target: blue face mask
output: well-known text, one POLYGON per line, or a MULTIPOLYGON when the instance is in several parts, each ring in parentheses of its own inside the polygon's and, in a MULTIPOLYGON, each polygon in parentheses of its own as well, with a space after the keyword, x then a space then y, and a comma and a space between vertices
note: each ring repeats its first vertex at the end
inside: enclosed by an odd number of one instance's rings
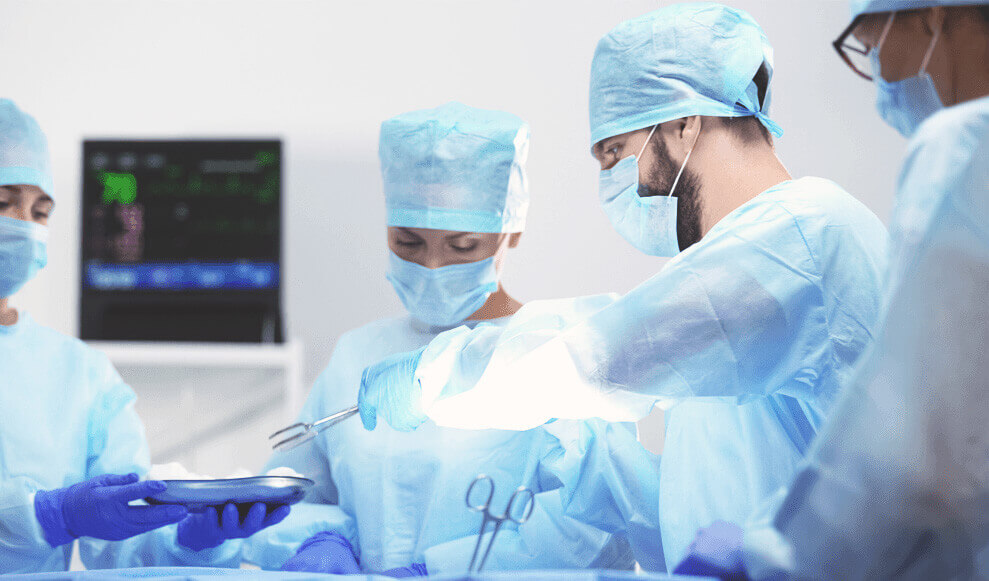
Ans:
POLYGON ((917 76, 893 82, 887 81, 881 76, 881 64, 879 56, 885 39, 890 29, 895 13, 892 13, 878 44, 869 53, 872 65, 873 75, 877 89, 877 109, 884 121, 906 137, 911 137, 923 121, 939 111, 944 107, 931 76, 927 73, 926 69, 940 34, 940 29, 935 32, 917 76))
POLYGON ((30 280, 47 264, 47 247, 48 231, 47 227, 31 222, 0 216, 0 298, 12 296, 30 280))
POLYGON ((389 251, 390 271, 387 276, 403 304, 413 317, 430 325, 451 326, 461 322, 478 310, 498 287, 498 274, 495 262, 496 255, 477 262, 450 265, 432 269, 402 259, 389 251))
POLYGON ((601 171, 599 178, 599 197, 604 210, 616 231, 627 241, 645 254, 661 257, 673 257, 680 252, 677 234, 677 216, 678 198, 672 195, 693 150, 693 145, 688 152, 668 195, 639 197, 639 170, 638 161, 658 126, 654 126, 638 155, 623 158, 610 169, 601 171))

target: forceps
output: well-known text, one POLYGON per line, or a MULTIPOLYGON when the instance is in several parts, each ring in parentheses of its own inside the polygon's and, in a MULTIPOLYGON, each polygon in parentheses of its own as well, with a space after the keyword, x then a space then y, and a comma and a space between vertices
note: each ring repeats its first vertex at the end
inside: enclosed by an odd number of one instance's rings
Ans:
POLYGON ((510 521, 520 525, 526 522, 531 515, 534 508, 534 494, 531 489, 521 486, 513 493, 508 502, 504 514, 500 515, 493 515, 490 509, 495 490, 494 481, 490 476, 482 474, 476 477, 468 489, 465 500, 468 508, 473 511, 482 513, 483 518, 474 551, 469 565, 468 572, 481 571, 484 565, 501 527, 505 521, 510 521), (471 504, 472 493, 479 482, 486 482, 489 488, 486 500, 479 504, 471 504), (475 566, 486 528, 489 521, 494 523, 490 539, 482 557, 475 570, 475 566), (520 515, 516 516, 518 509, 516 502, 523 498, 523 504, 520 515))
POLYGON ((273 450, 286 451, 294 448, 312 440, 322 431, 358 413, 358 406, 354 406, 311 423, 299 423, 293 424, 276 432, 269 436, 269 441, 281 435, 281 439, 272 445, 273 450))

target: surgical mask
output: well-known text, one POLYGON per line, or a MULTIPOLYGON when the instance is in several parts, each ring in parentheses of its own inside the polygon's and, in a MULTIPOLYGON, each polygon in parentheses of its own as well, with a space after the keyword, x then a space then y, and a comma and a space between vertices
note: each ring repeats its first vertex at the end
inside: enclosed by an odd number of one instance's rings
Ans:
POLYGON ((430 325, 451 326, 461 322, 478 310, 498 287, 498 276, 496 261, 500 251, 491 257, 477 262, 450 265, 432 269, 402 259, 390 251, 390 271, 387 276, 403 304, 413 317, 430 325))
POLYGON ((37 274, 47 263, 47 250, 48 228, 35 223, 7 217, 0 216, 0 298, 12 296, 37 274))
POLYGON ((895 82, 886 81, 881 74, 880 52, 896 13, 891 14, 877 46, 870 51, 873 74, 877 89, 877 108, 882 118, 891 126, 906 137, 911 137, 923 121, 944 108, 932 78, 926 71, 930 59, 941 32, 940 27, 934 34, 920 68, 918 75, 895 82))
POLYGON ((685 159, 668 194, 663 196, 639 197, 639 168, 638 161, 659 125, 653 127, 639 154, 622 159, 611 169, 601 171, 599 179, 599 196, 603 208, 616 231, 627 241, 645 254, 662 257, 673 257, 680 252, 677 230, 677 215, 678 199, 673 195, 696 143, 696 138, 685 159))

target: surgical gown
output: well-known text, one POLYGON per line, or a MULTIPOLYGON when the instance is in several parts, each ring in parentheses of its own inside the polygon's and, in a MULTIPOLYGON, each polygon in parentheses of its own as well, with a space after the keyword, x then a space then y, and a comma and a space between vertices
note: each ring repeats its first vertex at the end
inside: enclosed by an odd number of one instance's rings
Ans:
MULTIPOLYGON (((322 527, 332 527, 351 539, 365 571, 375 572, 423 561, 430 573, 466 570, 474 548, 481 517, 465 505, 465 493, 475 477, 485 473, 495 480, 494 512, 503 511, 510 495, 522 484, 535 491, 536 507, 530 520, 519 527, 507 522, 499 534, 484 569, 501 570, 598 567, 629 570, 634 561, 625 537, 616 537, 563 515, 558 480, 546 471, 543 464, 562 454, 558 439, 540 428, 523 432, 490 430, 468 431, 441 428, 428 422, 414 433, 397 432, 383 423, 369 433, 355 417, 324 432, 312 444, 273 456, 266 467, 288 466, 318 482, 315 491, 283 522, 253 536, 245 547, 245 558, 265 568, 278 568, 306 538, 322 527), (336 509, 339 520, 334 528, 329 510, 336 509), (324 504, 320 513, 310 503, 324 504)), ((353 405, 364 367, 392 354, 417 349, 433 339, 439 331, 407 316, 377 321, 340 337, 327 367, 316 382, 299 418, 310 422, 353 405)), ((557 322, 573 319, 612 303, 614 296, 602 296, 542 302, 544 311, 557 322)), ((505 324, 506 318, 480 324, 493 328, 505 324)), ((629 433, 634 427, 622 425, 618 428, 629 433)))
MULTIPOLYGON (((132 406, 136 395, 122 380, 105 356, 80 342, 36 323, 29 314, 22 311, 15 326, 0 326, 0 510, 0 573, 65 571, 69 566, 73 542, 53 548, 47 543, 34 513, 34 492, 65 487, 105 473, 146 473, 149 468, 149 454, 142 425, 132 406)), ((239 566, 239 541, 229 541, 216 548, 195 552, 176 544, 174 525, 121 541, 113 542, 83 537, 79 541, 80 557, 88 569, 153 565, 192 565, 239 566)))
MULTIPOLYGON (((599 418, 628 422, 645 416, 657 401, 669 408, 659 490, 659 517, 666 562, 671 567, 681 560, 697 530, 715 520, 746 519, 757 506, 789 480, 859 358, 873 338, 888 244, 886 229, 873 213, 834 183, 820 178, 801 178, 771 187, 724 218, 699 242, 673 259, 656 275, 614 303, 561 332, 540 328, 453 330, 439 336, 425 351, 415 377, 422 383, 424 412, 438 425, 468 428, 528 429, 554 418, 599 418), (463 365, 462 353, 485 364, 463 365)), ((619 530, 627 517, 592 498, 617 482, 601 483, 591 465, 559 474, 568 487, 579 481, 581 489, 568 491, 569 514, 608 530, 619 530)), ((591 450, 599 445, 592 429, 581 440, 591 450)), ((635 488, 635 473, 629 472, 628 486, 635 488)))
POLYGON ((989 96, 943 110, 924 122, 910 144, 910 152, 900 178, 891 229, 892 250, 883 317, 875 347, 856 382, 845 393, 807 463, 778 502, 768 503, 767 518, 756 518, 745 535, 746 563, 756 579, 778 571, 800 579, 968 579, 989 577, 989 327, 989 96))

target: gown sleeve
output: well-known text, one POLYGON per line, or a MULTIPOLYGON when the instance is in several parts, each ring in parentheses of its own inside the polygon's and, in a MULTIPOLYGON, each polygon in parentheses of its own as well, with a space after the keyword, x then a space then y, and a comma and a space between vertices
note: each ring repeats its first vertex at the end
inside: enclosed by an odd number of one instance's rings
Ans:
POLYGON ((538 319, 500 329, 488 327, 454 329, 437 337, 425 350, 415 376, 422 387, 422 407, 427 416, 441 426, 462 428, 530 429, 554 418, 579 419, 596 417, 611 421, 634 421, 647 415, 653 406, 688 397, 720 397, 738 401, 778 393, 809 401, 821 396, 816 389, 822 376, 836 372, 845 357, 857 356, 870 338, 878 297, 866 291, 879 285, 862 284, 862 294, 848 293, 837 312, 828 312, 823 292, 822 264, 848 275, 879 278, 872 253, 885 252, 885 231, 876 219, 874 240, 861 240, 861 230, 806 201, 791 204, 776 201, 752 204, 742 215, 722 222, 699 243, 669 262, 663 270, 615 302, 571 325, 559 328, 538 319))

